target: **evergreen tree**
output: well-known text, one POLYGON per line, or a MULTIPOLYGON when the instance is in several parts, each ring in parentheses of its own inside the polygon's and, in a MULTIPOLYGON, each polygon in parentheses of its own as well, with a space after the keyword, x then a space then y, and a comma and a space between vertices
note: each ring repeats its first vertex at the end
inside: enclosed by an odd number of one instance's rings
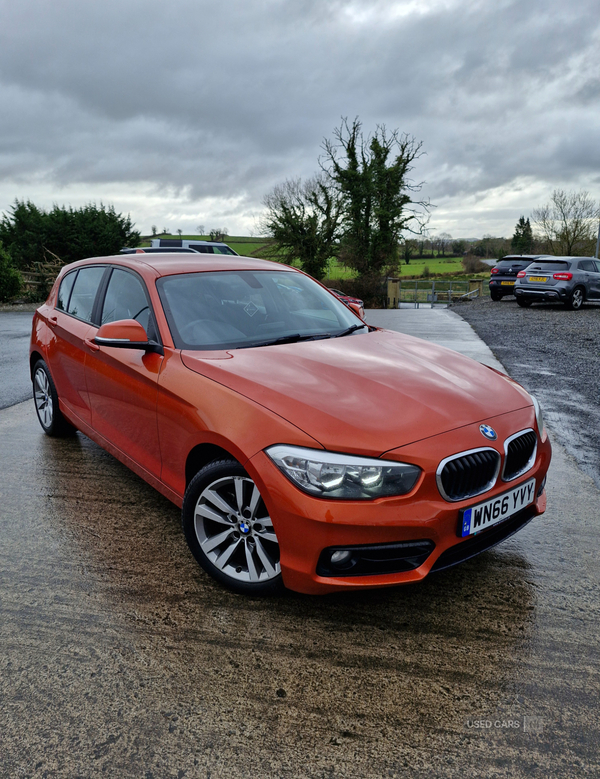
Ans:
POLYGON ((516 225, 514 234, 511 241, 511 248, 515 253, 524 254, 531 253, 534 240, 529 218, 525 219, 522 215, 516 225))
POLYGON ((378 126, 372 136, 364 138, 360 121, 356 118, 350 125, 346 119, 334 132, 334 140, 325 140, 323 145, 324 155, 320 162, 341 197, 342 209, 342 223, 340 253, 341 260, 362 275, 376 273, 398 264, 399 242, 403 231, 419 232, 426 221, 429 202, 412 200, 412 194, 422 187, 408 179, 413 161, 421 155, 421 143, 397 130, 389 133, 384 126, 378 126))
POLYGON ((9 301, 18 295, 22 286, 22 280, 20 274, 14 267, 10 256, 3 248, 0 242, 0 302, 4 302, 9 301))
POLYGON ((0 220, 0 238, 17 268, 24 270, 31 268, 34 264, 57 256, 65 263, 88 257, 116 254, 125 246, 137 246, 141 234, 134 230, 130 217, 116 213, 113 206, 89 204, 78 209, 55 206, 51 211, 42 210, 29 201, 16 200, 9 213, 0 220))

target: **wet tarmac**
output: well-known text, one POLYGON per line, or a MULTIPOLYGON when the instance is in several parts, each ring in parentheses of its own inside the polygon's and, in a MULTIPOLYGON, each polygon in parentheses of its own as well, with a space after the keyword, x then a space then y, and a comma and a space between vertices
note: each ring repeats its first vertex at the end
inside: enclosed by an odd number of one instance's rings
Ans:
POLYGON ((507 296, 499 303, 486 298, 456 305, 453 310, 469 323, 507 369, 511 376, 536 395, 542 406, 545 417, 560 442, 576 460, 581 468, 592 477, 600 488, 600 328, 600 304, 587 302, 579 311, 569 311, 561 304, 534 305, 528 309, 519 308, 513 296, 507 296))
POLYGON ((589 777, 600 775, 600 743, 598 731, 600 599, 598 490, 559 446, 549 476, 549 511, 495 550, 415 586, 357 594, 316 598, 290 594, 274 599, 245 599, 220 588, 195 565, 182 536, 177 509, 84 436, 60 440, 43 436, 30 402, 0 411, 0 558, 0 776, 5 777, 308 777, 589 777))
POLYGON ((31 396, 31 381, 28 368, 28 357, 33 311, 18 311, 12 312, 0 310, 0 409, 5 408, 23 401, 31 396))
MULTIPOLYGON (((179 510, 85 437, 57 440, 43 436, 30 401, 0 411, 0 777, 144 777, 334 778, 339 777, 596 777, 600 775, 600 730, 598 724, 600 684, 600 558, 599 490, 556 442, 548 484, 548 512, 494 550, 415 586, 366 593, 313 598, 289 593, 277 599, 245 599, 220 588, 194 563, 180 529, 179 510)), ((466 348, 483 361, 495 360, 483 342, 467 336, 452 311, 385 324, 466 348)), ((1 389, 7 376, 2 363, 1 389)))

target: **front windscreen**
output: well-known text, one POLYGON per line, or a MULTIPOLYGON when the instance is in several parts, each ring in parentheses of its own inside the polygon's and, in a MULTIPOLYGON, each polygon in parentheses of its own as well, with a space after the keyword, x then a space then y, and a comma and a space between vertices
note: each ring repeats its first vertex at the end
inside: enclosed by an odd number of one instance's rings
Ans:
POLYGON ((158 280, 157 286, 176 348, 198 350, 243 348, 304 340, 333 337, 350 332, 366 333, 367 329, 345 305, 309 277, 292 271, 226 271, 191 273, 164 277, 158 280))

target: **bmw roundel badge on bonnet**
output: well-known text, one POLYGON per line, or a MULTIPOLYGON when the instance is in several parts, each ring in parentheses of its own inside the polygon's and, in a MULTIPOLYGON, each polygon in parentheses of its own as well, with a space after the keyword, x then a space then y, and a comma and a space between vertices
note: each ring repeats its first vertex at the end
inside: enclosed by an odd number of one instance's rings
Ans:
POLYGON ((489 440, 493 441, 497 439, 497 434, 495 430, 490 426, 485 424, 481 424, 479 428, 483 436, 489 440))

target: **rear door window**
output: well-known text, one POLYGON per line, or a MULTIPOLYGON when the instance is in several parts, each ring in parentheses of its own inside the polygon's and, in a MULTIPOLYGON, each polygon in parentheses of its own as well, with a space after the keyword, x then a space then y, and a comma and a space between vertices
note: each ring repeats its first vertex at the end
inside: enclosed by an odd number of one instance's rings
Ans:
POLYGON ((68 303, 67 312, 72 315, 87 322, 92 322, 92 315, 94 304, 99 287, 105 272, 106 268, 101 266, 79 268, 68 303))

